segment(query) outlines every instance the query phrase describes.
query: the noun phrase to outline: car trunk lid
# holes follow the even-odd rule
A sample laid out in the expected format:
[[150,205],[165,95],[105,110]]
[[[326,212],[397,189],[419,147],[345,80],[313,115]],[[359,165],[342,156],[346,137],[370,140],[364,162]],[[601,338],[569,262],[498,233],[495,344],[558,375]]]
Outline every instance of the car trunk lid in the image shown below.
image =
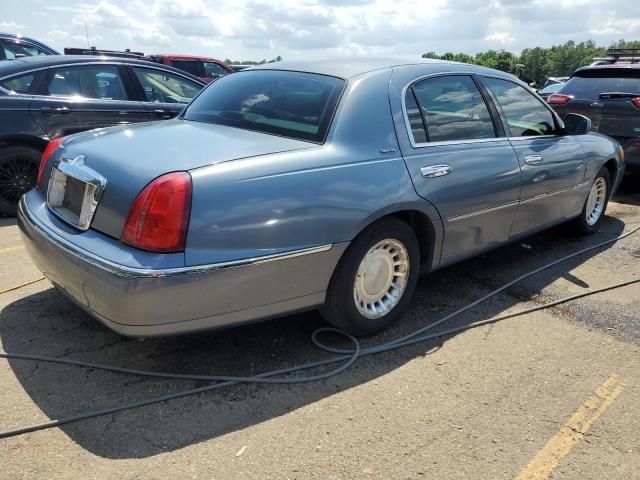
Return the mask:
[[82,154],[85,166],[107,178],[107,184],[94,215],[91,228],[119,239],[131,205],[139,193],[152,180],[165,173],[176,171],[187,171],[197,168],[238,159],[313,147],[313,143],[229,127],[184,120],[167,121],[97,130],[72,137],[64,143],[64,157],[72,158]]

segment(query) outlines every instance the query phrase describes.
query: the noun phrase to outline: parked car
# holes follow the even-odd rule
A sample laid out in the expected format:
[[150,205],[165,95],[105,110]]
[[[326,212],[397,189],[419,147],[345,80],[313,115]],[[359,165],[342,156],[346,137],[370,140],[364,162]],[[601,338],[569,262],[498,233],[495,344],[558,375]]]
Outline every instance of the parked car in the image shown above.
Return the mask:
[[204,82],[182,71],[149,62],[132,59],[87,57],[55,55],[43,57],[31,57],[8,62],[0,62],[0,214],[14,214],[20,196],[35,185],[38,165],[48,141],[73,133],[108,126],[174,118],[203,87]]
[[556,93],[549,96],[547,101],[563,119],[568,113],[577,113],[587,116],[592,120],[593,130],[609,136],[620,142],[625,152],[625,161],[629,172],[640,172],[640,63],[616,63],[590,66],[578,69],[563,87]]
[[77,134],[51,142],[43,155],[37,187],[20,199],[19,224],[27,250],[35,263],[58,288],[96,318],[119,333],[134,336],[166,335],[239,324],[317,307],[329,322],[352,334],[368,335],[386,328],[408,306],[420,272],[432,271],[559,223],[570,221],[577,232],[591,232],[600,225],[610,196],[618,186],[624,167],[618,142],[589,132],[589,119],[569,114],[564,125],[548,106],[512,75],[481,67],[434,60],[408,64],[381,59],[346,59],[340,60],[281,62],[224,76],[205,89],[176,120]]
[[563,84],[571,77],[563,76],[561,77],[549,77],[543,86],[543,88],[547,87],[554,84]]
[[33,56],[54,55],[58,55],[58,52],[46,45],[32,38],[26,37],[20,35],[7,33],[0,33],[0,61]]
[[537,91],[538,95],[542,98],[546,100],[550,94],[558,92],[562,87],[564,85],[561,83],[552,83]]
[[223,62],[217,59],[210,57],[195,56],[168,54],[152,55],[147,57],[149,60],[183,70],[195,76],[208,83],[220,77],[234,72],[234,70]]
[[224,75],[235,72],[235,70],[221,61],[212,57],[207,57],[186,55],[166,54],[146,55],[142,52],[138,52],[127,49],[120,51],[97,49],[95,46],[88,49],[80,48],[65,48],[65,54],[74,55],[104,55],[114,57],[136,58],[150,61],[173,67],[187,72],[195,76],[208,83]]

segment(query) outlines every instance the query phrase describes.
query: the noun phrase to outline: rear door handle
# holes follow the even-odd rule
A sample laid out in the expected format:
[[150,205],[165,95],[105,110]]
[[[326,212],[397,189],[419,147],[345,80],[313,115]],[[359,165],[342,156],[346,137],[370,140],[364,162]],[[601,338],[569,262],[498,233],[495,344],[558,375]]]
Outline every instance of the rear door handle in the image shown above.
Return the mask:
[[46,107],[41,107],[41,112],[45,115],[62,115],[70,113],[71,111],[72,110],[67,107],[56,107],[44,106]]
[[425,166],[420,169],[422,176],[426,178],[432,178],[439,177],[447,175],[452,172],[452,168],[450,165],[442,164],[441,165]]
[[543,163],[543,157],[540,155],[534,154],[536,155],[528,155],[524,157],[524,160],[527,165],[538,165],[542,163]]

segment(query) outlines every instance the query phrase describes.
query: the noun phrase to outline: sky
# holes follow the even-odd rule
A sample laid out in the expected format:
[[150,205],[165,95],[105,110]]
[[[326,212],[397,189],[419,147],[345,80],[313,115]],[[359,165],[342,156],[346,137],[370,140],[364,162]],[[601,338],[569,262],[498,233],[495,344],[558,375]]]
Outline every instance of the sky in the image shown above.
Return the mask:
[[599,45],[606,45],[619,39],[640,40],[640,0],[297,0],[101,0],[93,2],[70,0],[0,0],[0,30],[34,37],[61,51],[68,46],[87,47],[87,32],[90,44],[103,49],[121,50],[127,48],[146,53],[177,53],[205,55],[236,60],[268,60],[279,55],[286,59],[350,55],[403,56],[418,56],[427,51],[476,53],[491,48],[519,52],[525,48],[592,39]]

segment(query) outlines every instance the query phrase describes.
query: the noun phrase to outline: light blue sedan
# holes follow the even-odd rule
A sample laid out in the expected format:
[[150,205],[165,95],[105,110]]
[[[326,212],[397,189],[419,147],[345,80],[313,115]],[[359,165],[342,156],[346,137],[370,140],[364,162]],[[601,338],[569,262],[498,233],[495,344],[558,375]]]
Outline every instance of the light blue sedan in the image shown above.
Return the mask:
[[579,232],[596,230],[625,169],[618,143],[589,130],[588,118],[570,114],[564,123],[527,86],[509,74],[476,66],[440,61],[398,62],[382,58],[272,63],[224,77],[205,88],[176,120],[90,131],[51,142],[42,159],[37,187],[23,197],[19,206],[19,222],[30,257],[52,283],[93,316],[118,333],[134,336],[166,335],[240,324],[318,307],[329,322],[355,335],[369,335],[388,327],[410,303],[420,272],[429,272],[568,220]]

